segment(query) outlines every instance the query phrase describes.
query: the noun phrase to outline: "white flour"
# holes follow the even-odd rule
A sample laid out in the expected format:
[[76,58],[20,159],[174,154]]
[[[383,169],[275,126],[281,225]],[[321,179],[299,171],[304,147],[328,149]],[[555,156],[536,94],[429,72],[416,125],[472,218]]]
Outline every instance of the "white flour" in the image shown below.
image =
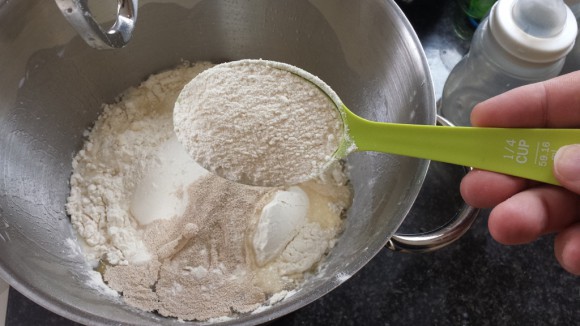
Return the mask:
[[175,131],[179,140],[197,162],[209,170],[227,179],[247,184],[267,186],[291,185],[311,179],[322,172],[339,146],[343,131],[342,120],[334,102],[314,84],[291,72],[276,67],[297,68],[274,62],[258,60],[241,60],[218,65],[200,74],[184,87],[175,105],[174,116]]
[[[308,208],[297,224],[282,224],[277,228],[269,227],[268,222],[277,216],[260,212],[267,205],[270,213],[284,208],[284,201],[276,202],[277,194],[286,190],[278,188],[251,187],[233,183],[202,171],[176,141],[172,124],[173,105],[181,88],[196,75],[212,65],[200,62],[192,67],[183,67],[153,76],[138,87],[127,90],[116,104],[107,105],[90,133],[84,147],[74,158],[71,191],[67,204],[72,223],[81,240],[85,255],[103,274],[108,286],[122,294],[126,303],[142,309],[186,320],[222,320],[224,316],[235,317],[235,313],[252,311],[263,305],[269,305],[300,284],[305,274],[316,269],[318,263],[333,246],[342,228],[341,216],[350,204],[351,193],[339,164],[328,170],[321,179],[297,185],[308,197]],[[293,237],[272,239],[281,233],[280,228],[287,228]],[[251,244],[260,224],[259,249]]]
[[74,227],[87,244],[85,252],[90,261],[97,261],[103,259],[112,265],[134,263],[149,259],[149,253],[139,235],[135,221],[130,215],[130,205],[134,189],[145,172],[147,164],[155,149],[173,137],[172,124],[172,107],[179,90],[191,78],[212,65],[206,64],[198,64],[191,68],[183,68],[162,73],[144,82],[140,87],[129,89],[118,104],[107,105],[93,128],[84,147],[73,160],[73,174],[71,178],[71,192],[67,207]]

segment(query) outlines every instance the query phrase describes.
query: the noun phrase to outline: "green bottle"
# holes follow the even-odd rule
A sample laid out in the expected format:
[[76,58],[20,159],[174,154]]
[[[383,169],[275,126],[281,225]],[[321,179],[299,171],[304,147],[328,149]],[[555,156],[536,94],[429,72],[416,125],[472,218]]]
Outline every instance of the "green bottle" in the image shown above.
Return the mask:
[[458,0],[460,6],[463,12],[468,16],[478,22],[482,20],[487,14],[493,5],[497,0]]

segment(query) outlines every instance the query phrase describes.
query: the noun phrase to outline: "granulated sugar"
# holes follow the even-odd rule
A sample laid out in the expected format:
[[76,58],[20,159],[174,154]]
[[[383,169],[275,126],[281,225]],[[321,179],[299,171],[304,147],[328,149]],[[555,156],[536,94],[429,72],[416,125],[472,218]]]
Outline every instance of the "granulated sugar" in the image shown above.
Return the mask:
[[197,162],[209,170],[227,179],[247,184],[267,186],[292,185],[312,178],[321,173],[339,146],[343,131],[342,120],[334,102],[314,84],[289,71],[277,68],[286,66],[276,62],[257,60],[241,60],[218,65],[203,72],[186,85],[179,96],[174,109],[175,131],[179,140]]
[[[279,188],[252,187],[234,183],[203,171],[178,143],[173,132],[172,109],[179,92],[189,80],[212,65],[199,62],[191,67],[184,66],[151,77],[141,85],[125,92],[115,104],[107,105],[88,136],[83,148],[74,158],[71,191],[67,204],[67,209],[88,260],[100,269],[107,285],[122,294],[126,303],[144,310],[186,320],[221,320],[271,304],[301,284],[306,274],[315,271],[319,263],[333,246],[343,227],[342,218],[351,201],[351,191],[340,163],[335,165],[319,178],[296,186],[307,196],[308,209],[289,227],[282,223],[279,230],[274,230],[266,224],[277,217],[263,212],[266,206],[273,207],[268,213],[285,209],[289,203],[277,202],[276,198],[288,198],[289,189]],[[274,241],[272,237],[285,232],[292,233],[292,237]],[[252,245],[259,228],[260,247]]]

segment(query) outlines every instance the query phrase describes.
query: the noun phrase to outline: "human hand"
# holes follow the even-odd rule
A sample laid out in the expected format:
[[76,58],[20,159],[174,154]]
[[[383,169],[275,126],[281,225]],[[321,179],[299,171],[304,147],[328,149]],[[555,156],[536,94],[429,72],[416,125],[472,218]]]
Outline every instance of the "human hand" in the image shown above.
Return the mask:
[[[519,178],[486,171],[474,170],[464,177],[461,184],[461,193],[465,201],[472,206],[480,208],[494,207],[489,216],[488,227],[493,238],[503,244],[520,244],[532,242],[542,235],[553,232],[557,233],[554,246],[555,256],[563,268],[573,274],[580,275],[580,144],[562,147],[555,155],[554,174],[563,187],[553,186]],[[524,86],[510,91],[478,104],[470,115],[473,126],[503,127],[580,128],[580,70],[545,82]]]

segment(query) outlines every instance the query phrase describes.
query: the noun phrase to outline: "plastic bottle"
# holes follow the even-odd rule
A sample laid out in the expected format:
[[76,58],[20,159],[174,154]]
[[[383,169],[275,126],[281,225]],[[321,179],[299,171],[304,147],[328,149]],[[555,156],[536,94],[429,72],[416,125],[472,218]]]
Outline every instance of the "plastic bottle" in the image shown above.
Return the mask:
[[491,10],[489,16],[482,21],[474,35],[469,53],[453,68],[445,84],[440,105],[442,115],[457,125],[470,125],[470,115],[473,108],[477,103],[516,87],[526,84],[548,79],[557,76],[563,67],[565,57],[572,48],[577,34],[578,28],[576,20],[570,9],[562,0],[499,0]]
[[[576,71],[580,70],[580,33],[578,33],[574,47],[571,52],[567,55],[565,64],[562,70],[561,74],[570,73],[568,72]],[[580,27],[580,0],[565,0],[566,4],[569,6],[576,17],[577,22]]]

